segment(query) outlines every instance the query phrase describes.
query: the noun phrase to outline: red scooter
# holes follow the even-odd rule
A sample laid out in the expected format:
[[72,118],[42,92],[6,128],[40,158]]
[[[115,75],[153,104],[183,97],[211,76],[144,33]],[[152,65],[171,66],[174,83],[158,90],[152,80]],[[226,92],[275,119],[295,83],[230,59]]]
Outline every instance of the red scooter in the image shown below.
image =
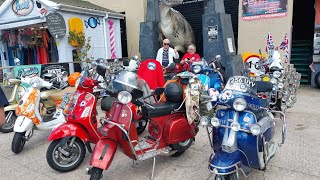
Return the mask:
[[[109,168],[117,149],[118,145],[124,154],[135,161],[139,161],[154,158],[152,177],[153,178],[155,163],[155,157],[159,155],[170,155],[176,157],[181,155],[191,146],[198,131],[198,127],[193,123],[189,124],[183,106],[183,90],[180,84],[176,83],[168,83],[165,88],[157,88],[152,95],[158,96],[164,92],[166,96],[167,102],[162,102],[151,104],[143,102],[143,94],[139,87],[141,80],[137,75],[131,72],[127,72],[123,71],[117,75],[114,81],[114,87],[118,92],[118,102],[114,102],[111,108],[109,117],[101,120],[103,125],[100,129],[103,136],[98,142],[95,147],[90,162],[90,168],[87,168],[87,173],[91,175],[92,180],[101,180],[103,170],[107,170]],[[137,111],[136,107],[141,107],[142,116],[150,120],[148,130],[149,134],[141,140],[137,134],[135,121],[133,117],[135,112]],[[100,75],[104,75],[107,70],[102,67],[98,66],[97,71]]]
[[101,135],[97,130],[98,123],[96,118],[97,114],[96,106],[99,94],[100,93],[93,93],[94,89],[100,82],[92,79],[83,75],[81,75],[78,87],[76,93],[69,93],[65,94],[63,102],[61,106],[64,106],[64,110],[60,109],[54,116],[53,118],[66,118],[67,122],[59,126],[53,130],[48,138],[49,141],[52,141],[47,150],[46,158],[50,167],[57,171],[66,172],[76,169],[82,162],[85,156],[87,147],[89,152],[93,152],[90,146],[90,143],[97,143]]

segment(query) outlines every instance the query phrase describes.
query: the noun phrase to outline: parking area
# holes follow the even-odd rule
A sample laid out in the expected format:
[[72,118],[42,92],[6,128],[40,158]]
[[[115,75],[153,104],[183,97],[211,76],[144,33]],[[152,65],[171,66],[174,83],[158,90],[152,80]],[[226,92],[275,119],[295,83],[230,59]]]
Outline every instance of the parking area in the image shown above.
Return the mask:
[[[299,180],[304,179],[313,180],[320,179],[320,168],[319,164],[320,160],[319,152],[320,146],[320,89],[315,89],[309,86],[302,86],[299,91],[298,100],[294,108],[287,110],[287,137],[286,142],[282,147],[278,149],[277,153],[268,166],[266,171],[255,171],[247,178],[242,177],[243,179],[256,180]],[[0,134],[0,179],[5,179],[34,180],[39,179],[43,180],[60,179],[75,180],[90,179],[85,173],[85,168],[89,165],[90,155],[88,152],[83,164],[77,170],[67,173],[60,173],[53,170],[48,165],[45,157],[47,148],[49,143],[46,139],[50,132],[42,132],[36,131],[34,135],[30,141],[26,143],[24,150],[18,155],[13,154],[11,150],[11,143],[14,133],[6,134]],[[191,180],[195,179],[200,180],[213,180],[214,176],[208,171],[208,161],[211,151],[205,128],[201,128],[194,145],[181,156],[177,158],[171,157],[157,157],[156,162],[155,179],[160,180]],[[118,151],[109,170],[104,172],[103,180],[146,180],[150,178],[151,174],[153,159],[144,161],[137,165],[133,165],[132,160],[127,157]],[[100,112],[99,116],[103,116],[103,112]]]

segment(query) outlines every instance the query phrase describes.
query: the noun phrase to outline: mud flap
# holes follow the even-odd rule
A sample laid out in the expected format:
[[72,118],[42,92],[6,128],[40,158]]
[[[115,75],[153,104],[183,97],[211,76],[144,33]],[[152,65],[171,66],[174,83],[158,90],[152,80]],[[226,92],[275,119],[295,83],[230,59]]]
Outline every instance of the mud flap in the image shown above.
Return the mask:
[[117,149],[117,146],[116,142],[109,139],[100,139],[98,143],[96,145],[92,154],[90,162],[90,166],[96,167],[104,170],[108,169],[113,159]]

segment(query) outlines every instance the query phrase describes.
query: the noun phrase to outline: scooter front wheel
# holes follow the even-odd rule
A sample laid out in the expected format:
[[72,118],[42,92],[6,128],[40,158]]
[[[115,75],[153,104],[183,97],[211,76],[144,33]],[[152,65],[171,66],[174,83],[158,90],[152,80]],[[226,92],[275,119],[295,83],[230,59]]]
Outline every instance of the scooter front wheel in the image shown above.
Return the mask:
[[231,173],[233,174],[225,175],[217,175],[215,176],[215,180],[237,180],[238,178],[237,179],[237,174],[235,173]]
[[16,154],[20,153],[22,151],[26,141],[25,138],[25,132],[22,133],[16,132],[13,138],[11,148],[12,152],[14,152]]
[[102,174],[103,170],[99,168],[95,167],[94,166],[91,170],[90,174],[91,174],[90,180],[100,180],[102,178]]
[[62,139],[59,139],[52,142],[49,146],[47,150],[46,157],[48,163],[51,168],[57,171],[62,172],[69,172],[74,170],[82,163],[86,153],[86,149],[83,142],[78,138],[76,138],[73,143],[71,139],[61,146],[60,143]]
[[5,113],[5,121],[6,121],[4,125],[0,127],[0,132],[5,133],[9,133],[13,131],[15,122],[17,118],[16,113],[15,115],[15,111],[8,111],[6,112]]

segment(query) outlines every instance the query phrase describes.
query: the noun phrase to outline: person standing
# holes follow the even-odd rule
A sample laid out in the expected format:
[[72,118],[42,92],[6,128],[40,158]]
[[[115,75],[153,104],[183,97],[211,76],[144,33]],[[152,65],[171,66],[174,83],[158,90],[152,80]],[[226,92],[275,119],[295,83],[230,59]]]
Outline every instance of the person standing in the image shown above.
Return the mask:
[[159,49],[157,55],[156,60],[159,61],[162,66],[163,67],[167,67],[172,63],[174,63],[174,59],[178,59],[179,57],[179,56],[178,52],[174,49],[170,47],[170,40],[168,39],[164,39],[163,42],[163,47]]
[[5,122],[5,116],[4,107],[8,105],[9,105],[8,101],[1,87],[0,88],[0,128]]

